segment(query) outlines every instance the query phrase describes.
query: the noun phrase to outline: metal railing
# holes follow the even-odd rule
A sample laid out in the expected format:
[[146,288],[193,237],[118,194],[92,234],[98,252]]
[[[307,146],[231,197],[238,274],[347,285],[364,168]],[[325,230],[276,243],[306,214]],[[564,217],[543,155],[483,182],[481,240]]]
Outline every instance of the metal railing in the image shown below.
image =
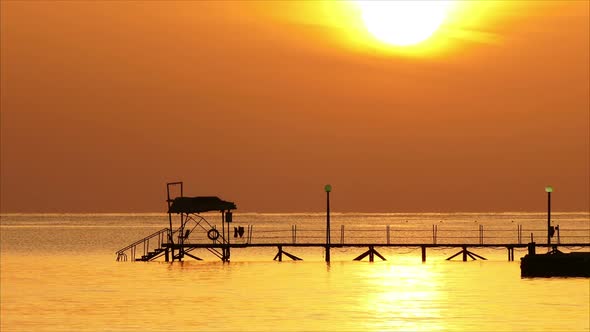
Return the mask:
[[[526,228],[519,224],[514,227],[499,227],[480,225],[471,227],[452,225],[433,224],[431,228],[425,227],[419,228],[404,224],[398,225],[363,226],[342,225],[331,230],[332,246],[369,243],[393,245],[415,244],[420,245],[440,245],[461,243],[467,245],[520,245],[528,242],[536,237],[542,244],[547,235],[547,228]],[[280,243],[284,245],[293,244],[316,244],[325,242],[325,228],[309,227],[291,225],[290,230],[286,227],[265,225],[257,226],[256,237],[254,237],[254,226],[249,224],[244,236],[234,240],[233,244],[271,244]],[[171,233],[169,228],[164,228],[137,241],[117,251],[117,261],[136,260],[138,248],[142,248],[143,256],[154,253],[149,251],[163,248],[163,244],[178,233],[178,229]],[[590,243],[590,228],[561,228],[557,225],[555,234],[551,240],[553,244],[565,245],[570,244]],[[211,243],[211,240],[194,238],[189,243]],[[196,248],[187,248],[186,252],[190,251]],[[218,243],[213,239],[213,244]]]
[[[395,244],[433,244],[460,243],[476,245],[493,244],[522,244],[530,242],[529,236],[538,238],[541,242],[547,237],[547,228],[526,228],[519,224],[512,228],[480,225],[470,228],[466,227],[446,226],[434,224],[431,229],[390,225],[384,225],[372,227],[368,226],[358,226],[342,225],[331,230],[332,245],[343,244],[368,243]],[[300,244],[324,242],[326,230],[321,228],[307,228],[296,225],[291,225],[290,230],[286,228],[278,228],[274,226],[259,226],[254,237],[253,227],[249,226],[246,238],[246,243],[269,243]],[[557,225],[557,230],[552,239],[552,243],[557,244],[580,243],[590,243],[590,228],[561,228]]]
[[169,228],[164,228],[139,240],[134,242],[127,246],[116,251],[117,261],[124,261],[128,260],[127,252],[129,252],[130,260],[135,260],[137,252],[137,247],[141,246],[143,250],[143,255],[147,255],[150,249],[154,249],[161,248],[165,240],[173,236],[176,231],[171,234]]

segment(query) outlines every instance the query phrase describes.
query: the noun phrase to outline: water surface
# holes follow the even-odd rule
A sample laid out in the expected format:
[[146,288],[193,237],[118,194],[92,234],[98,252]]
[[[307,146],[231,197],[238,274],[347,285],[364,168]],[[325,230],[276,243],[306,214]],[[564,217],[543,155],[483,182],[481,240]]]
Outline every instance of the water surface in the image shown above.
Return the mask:
[[[332,263],[323,262],[323,250],[319,248],[284,248],[305,261],[271,261],[277,251],[273,248],[252,248],[232,251],[232,262],[223,264],[206,251],[197,252],[205,261],[166,262],[116,262],[114,251],[168,224],[163,214],[82,215],[3,215],[1,227],[1,294],[0,331],[190,331],[476,331],[589,331],[590,311],[590,279],[583,278],[520,279],[519,260],[526,252],[517,249],[514,262],[508,262],[504,248],[472,249],[477,253],[486,257],[488,261],[445,261],[457,250],[451,248],[429,249],[426,263],[421,262],[419,248],[377,248],[388,260],[371,263],[352,261],[364,248],[332,249]],[[541,214],[335,214],[333,240],[339,240],[340,224],[345,225],[346,241],[355,241],[353,233],[385,239],[385,225],[400,230],[406,227],[408,236],[431,235],[432,225],[437,224],[441,230],[460,229],[454,232],[476,241],[480,223],[515,242],[518,223],[528,230],[540,229],[533,235],[542,240],[545,221]],[[236,214],[236,225],[254,224],[254,241],[265,241],[262,230],[275,232],[268,235],[290,239],[291,224],[321,234],[325,221],[321,214]],[[556,214],[555,221],[573,237],[565,237],[561,240],[587,242],[590,235],[588,214]],[[398,232],[390,241],[403,240]]]

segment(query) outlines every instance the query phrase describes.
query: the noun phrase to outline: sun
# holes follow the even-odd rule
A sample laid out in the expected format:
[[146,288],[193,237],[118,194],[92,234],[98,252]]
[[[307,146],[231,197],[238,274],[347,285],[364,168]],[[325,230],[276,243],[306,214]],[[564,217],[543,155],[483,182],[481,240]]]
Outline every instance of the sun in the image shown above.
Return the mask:
[[393,1],[358,0],[356,2],[360,8],[363,21],[368,31],[377,39],[385,43],[398,46],[410,46],[418,44],[426,40],[431,37],[446,19],[451,1],[435,0],[391,0]]

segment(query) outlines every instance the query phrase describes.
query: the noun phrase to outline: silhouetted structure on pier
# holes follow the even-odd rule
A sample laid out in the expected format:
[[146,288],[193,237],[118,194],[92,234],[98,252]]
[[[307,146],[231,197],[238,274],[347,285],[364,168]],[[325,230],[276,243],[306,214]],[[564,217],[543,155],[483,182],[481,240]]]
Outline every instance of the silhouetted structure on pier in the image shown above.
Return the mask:
[[[184,197],[182,182],[167,183],[167,196],[169,223],[169,228],[162,229],[117,251],[117,260],[146,261],[155,260],[163,256],[165,261],[182,261],[186,256],[198,260],[202,260],[191,252],[196,249],[205,249],[224,262],[230,261],[231,248],[276,247],[277,251],[274,260],[282,261],[283,255],[293,260],[303,260],[292,253],[285,252],[284,248],[323,247],[326,251],[325,261],[330,262],[330,248],[368,248],[365,252],[353,259],[358,261],[367,258],[372,262],[377,257],[383,260],[387,259],[375,249],[381,247],[401,247],[420,248],[422,261],[425,262],[427,249],[444,247],[461,249],[457,253],[447,258],[447,261],[459,256],[463,261],[481,259],[487,259],[471,251],[467,248],[481,248],[502,247],[507,249],[508,261],[514,261],[514,248],[524,248],[547,247],[555,252],[560,244],[558,226],[557,228],[557,244],[536,245],[531,237],[531,244],[522,243],[522,225],[517,226],[517,243],[484,243],[484,226],[479,224],[478,243],[455,242],[449,243],[440,243],[438,233],[438,225],[432,225],[432,243],[417,242],[409,243],[396,243],[391,241],[390,226],[386,227],[386,242],[345,243],[344,226],[340,228],[341,235],[339,244],[331,241],[330,233],[329,195],[332,188],[328,184],[324,188],[327,194],[326,229],[325,243],[317,242],[301,242],[296,225],[291,226],[291,242],[283,241],[264,243],[252,243],[253,226],[249,224],[246,230],[242,227],[234,227],[234,237],[243,242],[230,243],[230,225],[233,221],[232,210],[237,208],[235,204],[213,196],[195,197]],[[217,211],[221,213],[221,229],[217,229],[199,213]],[[522,261],[527,266],[543,259],[541,255]],[[590,243],[567,243],[566,246],[590,247]],[[171,199],[171,189],[179,187],[180,196]],[[173,219],[178,219],[179,228],[173,229]],[[580,256],[573,255],[570,261],[574,264]],[[550,262],[556,262],[550,258],[546,258]]]

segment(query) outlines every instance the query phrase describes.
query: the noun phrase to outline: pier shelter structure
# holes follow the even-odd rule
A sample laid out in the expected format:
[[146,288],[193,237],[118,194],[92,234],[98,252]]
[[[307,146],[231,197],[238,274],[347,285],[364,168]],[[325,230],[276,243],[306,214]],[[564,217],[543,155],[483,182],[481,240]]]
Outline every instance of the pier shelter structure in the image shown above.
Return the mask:
[[[191,247],[191,243],[209,243],[207,250],[225,262],[230,260],[230,229],[229,225],[232,221],[232,210],[237,209],[235,203],[223,200],[215,196],[184,197],[183,192],[183,182],[178,182],[167,183],[167,196],[169,227],[160,230],[119,250],[117,254],[117,261],[128,261],[127,253],[131,254],[131,259],[137,261],[152,261],[164,256],[166,261],[182,261],[185,256],[198,260],[203,260],[191,253],[197,247]],[[222,228],[218,229],[207,220],[201,213],[220,211]],[[171,199],[171,188],[179,186],[180,196]],[[136,258],[136,250],[143,248],[143,254],[140,258]],[[178,228],[174,229],[175,223],[179,224]]]
[[[185,255],[197,260],[202,259],[189,253],[193,248],[185,246],[190,239],[206,236],[214,246],[206,248],[212,253],[223,261],[229,261],[230,257],[230,229],[229,225],[232,221],[232,210],[237,209],[235,203],[222,200],[215,196],[185,197],[183,194],[183,182],[167,183],[167,192],[168,214],[170,225],[168,236],[168,242],[163,245],[160,250],[164,251],[166,257],[166,261],[173,260],[182,261]],[[209,221],[199,214],[218,210],[221,214],[221,223],[222,227],[221,232],[209,223]],[[170,195],[172,186],[180,186],[180,195],[172,200]],[[172,232],[174,215],[178,217],[180,225],[176,232]]]

